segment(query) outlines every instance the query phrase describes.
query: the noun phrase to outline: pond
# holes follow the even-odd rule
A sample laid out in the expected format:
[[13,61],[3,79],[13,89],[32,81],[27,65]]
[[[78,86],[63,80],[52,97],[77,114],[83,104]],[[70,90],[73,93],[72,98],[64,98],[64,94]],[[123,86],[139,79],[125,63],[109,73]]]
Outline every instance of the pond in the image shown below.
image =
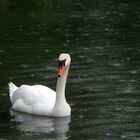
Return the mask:
[[[0,7],[0,16],[1,20],[0,27],[0,111],[0,140],[20,140],[37,139],[41,140],[48,139],[69,140],[73,139],[112,140],[140,140],[140,51],[140,2],[127,0],[129,1],[120,0],[116,1],[108,0],[96,0],[92,1],[88,0],[85,1],[81,0],[71,1],[73,0],[53,0],[41,0],[19,1],[1,0]],[[66,89],[66,98],[72,109],[72,113],[71,117],[61,118],[56,118],[36,116],[12,111],[9,97],[8,84],[12,80],[18,87],[22,84],[40,84],[48,86],[55,90],[56,83],[57,59],[61,52],[66,52],[70,54],[72,59]]]

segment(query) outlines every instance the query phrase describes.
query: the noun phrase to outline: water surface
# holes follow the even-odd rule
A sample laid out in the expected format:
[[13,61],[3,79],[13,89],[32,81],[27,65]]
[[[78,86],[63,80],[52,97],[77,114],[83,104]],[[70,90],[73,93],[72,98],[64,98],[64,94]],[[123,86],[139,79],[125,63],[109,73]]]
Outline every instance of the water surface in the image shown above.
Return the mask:
[[[71,139],[118,140],[140,140],[140,100],[140,46],[140,42],[139,38],[140,30],[140,2],[126,1],[121,0],[117,1],[108,0],[92,1],[87,0],[85,1],[80,0],[74,1],[67,0],[55,1],[42,1],[38,0],[24,1],[14,1],[2,0],[0,4],[0,16],[1,20],[0,27],[0,101],[0,139],[4,140],[11,139],[15,140],[20,139],[28,140],[43,139],[58,139],[62,140]],[[39,117],[10,111],[11,104],[9,99],[7,82],[11,81],[18,85],[23,84],[41,84],[46,85],[55,90],[56,81],[57,57],[62,52],[67,52],[71,54],[72,60],[71,66],[67,83],[66,93],[66,97],[72,109],[72,114],[70,118],[57,118]]]

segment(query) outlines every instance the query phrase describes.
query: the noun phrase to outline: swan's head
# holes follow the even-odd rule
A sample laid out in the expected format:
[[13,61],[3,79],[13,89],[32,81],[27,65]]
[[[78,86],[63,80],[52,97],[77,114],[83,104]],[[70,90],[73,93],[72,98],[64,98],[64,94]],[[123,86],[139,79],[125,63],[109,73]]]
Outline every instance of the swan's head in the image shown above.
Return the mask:
[[61,53],[63,54],[60,54],[58,59],[59,63],[58,73],[58,77],[61,77],[63,74],[65,70],[70,64],[71,60],[70,55],[66,53]]

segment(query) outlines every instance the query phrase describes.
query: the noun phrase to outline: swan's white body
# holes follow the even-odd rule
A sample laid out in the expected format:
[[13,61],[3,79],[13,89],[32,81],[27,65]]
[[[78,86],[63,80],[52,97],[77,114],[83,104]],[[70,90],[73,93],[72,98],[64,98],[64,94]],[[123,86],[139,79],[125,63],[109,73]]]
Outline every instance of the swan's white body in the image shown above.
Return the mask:
[[58,78],[57,83],[56,92],[49,88],[45,86],[41,85],[35,85],[31,86],[27,85],[22,85],[19,87],[15,86],[14,84],[10,82],[9,84],[9,88],[10,98],[12,105],[12,109],[16,110],[17,111],[33,114],[37,115],[50,116],[60,117],[69,116],[71,115],[71,109],[67,102],[65,98],[65,86],[68,72],[70,63],[70,56],[67,54],[61,54],[59,57],[59,61],[61,61],[65,59],[66,61],[64,72],[61,76],[62,77]]

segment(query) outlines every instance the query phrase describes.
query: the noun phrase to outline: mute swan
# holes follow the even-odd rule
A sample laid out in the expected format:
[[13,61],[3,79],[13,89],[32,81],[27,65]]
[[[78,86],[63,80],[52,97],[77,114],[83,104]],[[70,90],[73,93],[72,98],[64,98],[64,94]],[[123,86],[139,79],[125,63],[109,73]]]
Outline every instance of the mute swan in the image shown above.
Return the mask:
[[61,53],[58,59],[59,60],[58,77],[57,81],[56,92],[49,88],[45,86],[41,85],[31,85],[33,86],[27,85],[22,85],[19,87],[15,86],[11,81],[9,84],[9,91],[10,99],[12,104],[12,108],[13,110],[23,112],[32,114],[37,115],[49,116],[60,117],[70,116],[71,114],[71,109],[65,98],[65,87],[68,73],[71,60],[70,55],[65,53]]

